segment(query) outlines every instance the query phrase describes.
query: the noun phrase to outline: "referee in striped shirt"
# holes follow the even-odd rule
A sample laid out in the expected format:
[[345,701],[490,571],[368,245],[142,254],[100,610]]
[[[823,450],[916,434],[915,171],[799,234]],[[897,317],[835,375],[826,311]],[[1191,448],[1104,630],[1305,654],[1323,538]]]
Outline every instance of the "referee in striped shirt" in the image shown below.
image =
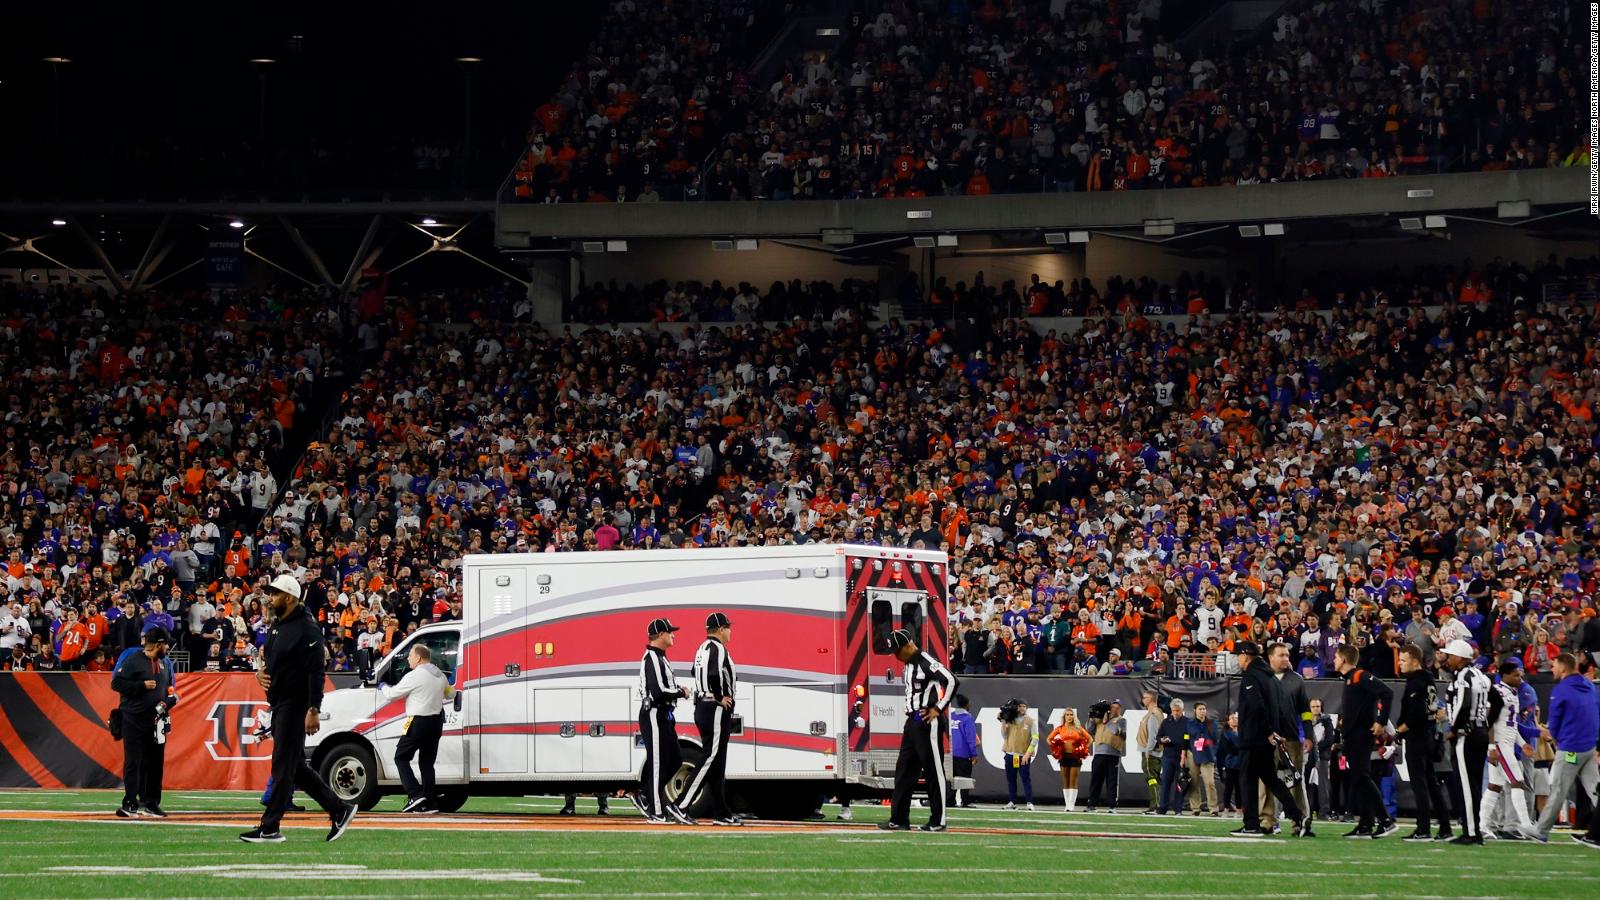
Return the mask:
[[680,806],[688,810],[703,794],[706,798],[706,812],[715,825],[736,826],[742,824],[728,806],[725,794],[725,774],[728,745],[732,729],[736,673],[727,646],[731,633],[731,622],[724,613],[716,612],[708,616],[706,622],[706,639],[697,651],[693,669],[694,679],[695,719],[705,757],[681,798]]

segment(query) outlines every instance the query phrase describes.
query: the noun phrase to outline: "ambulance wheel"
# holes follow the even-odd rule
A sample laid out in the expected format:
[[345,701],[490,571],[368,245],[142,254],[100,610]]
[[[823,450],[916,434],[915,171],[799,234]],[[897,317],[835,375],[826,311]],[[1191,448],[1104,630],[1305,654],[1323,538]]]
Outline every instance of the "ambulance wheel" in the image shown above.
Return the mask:
[[[683,762],[673,777],[669,779],[667,786],[667,795],[680,801],[685,791],[704,761],[704,752],[698,745],[680,739],[680,754]],[[692,817],[704,815],[705,799],[700,797],[690,806],[683,809]]]
[[375,807],[381,797],[377,781],[378,771],[372,751],[365,746],[354,742],[338,745],[324,757],[320,771],[321,777],[341,800],[354,803],[363,811],[368,811]]
[[453,813],[458,811],[463,807],[469,796],[466,787],[448,787],[441,790],[435,801],[436,808],[443,813]]

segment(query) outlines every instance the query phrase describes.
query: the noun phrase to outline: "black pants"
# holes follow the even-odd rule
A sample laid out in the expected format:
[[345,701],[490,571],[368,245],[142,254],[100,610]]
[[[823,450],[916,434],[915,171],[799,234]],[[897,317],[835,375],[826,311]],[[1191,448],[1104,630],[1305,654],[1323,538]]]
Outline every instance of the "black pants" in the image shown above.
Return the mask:
[[1237,765],[1224,770],[1222,776],[1222,787],[1220,805],[1223,809],[1239,809],[1242,802],[1242,787],[1240,783],[1241,768]]
[[671,708],[641,709],[639,724],[646,756],[642,772],[640,796],[646,810],[655,816],[665,816],[666,807],[673,802],[667,792],[667,784],[683,764]]
[[148,807],[159,806],[162,793],[165,744],[156,742],[156,720],[153,715],[146,717],[129,715],[125,713],[123,717],[124,777],[125,791],[121,806],[131,808],[141,805]]
[[695,719],[705,757],[683,794],[680,805],[686,809],[703,795],[706,801],[704,807],[706,815],[716,820],[730,817],[732,812],[726,800],[725,777],[728,745],[732,730],[731,724],[732,712],[718,703],[701,701],[695,704]]
[[1086,807],[1093,808],[1101,804],[1101,797],[1105,797],[1105,806],[1110,809],[1115,809],[1118,805],[1119,779],[1121,757],[1111,754],[1097,754],[1091,757],[1092,763],[1091,783]]
[[291,702],[275,703],[271,709],[273,743],[271,787],[261,821],[262,831],[276,832],[296,787],[319,804],[331,816],[343,808],[344,804],[305,759],[305,722],[307,707],[305,702]]
[[1483,823],[1478,821],[1479,801],[1482,796],[1484,775],[1489,744],[1486,729],[1474,729],[1456,737],[1451,743],[1457,777],[1457,796],[1453,798],[1463,829],[1463,835],[1481,837],[1483,833]]
[[1258,783],[1264,783],[1280,805],[1280,809],[1288,812],[1291,820],[1299,820],[1304,815],[1295,803],[1292,791],[1278,778],[1275,749],[1270,744],[1243,749],[1244,766],[1241,775],[1243,786],[1243,825],[1248,828],[1261,828],[1260,804]]
[[1444,802],[1440,778],[1433,761],[1433,747],[1431,735],[1405,739],[1405,761],[1416,808],[1417,830],[1422,831],[1431,831],[1433,821],[1437,820],[1441,832],[1451,830],[1449,808]]
[[[974,764],[975,758],[952,757],[952,773],[953,777],[971,778]],[[953,784],[947,789],[946,796],[947,807],[956,805],[955,790]]]
[[1351,811],[1359,817],[1357,826],[1370,827],[1380,822],[1386,822],[1389,818],[1382,794],[1372,774],[1373,767],[1371,759],[1372,746],[1370,742],[1347,742],[1345,746],[1347,764],[1346,781],[1349,786]]
[[929,824],[945,826],[945,778],[943,752],[946,721],[942,716],[925,723],[913,715],[907,715],[902,734],[902,740],[895,771],[895,783],[892,796],[890,821],[905,826],[909,826],[910,802],[919,778],[926,781],[930,813]]
[[[397,744],[394,759],[404,791],[409,799],[424,798],[433,799],[435,792],[435,773],[434,766],[443,729],[444,717],[442,712],[434,715],[411,717],[403,735]],[[411,763],[413,756],[417,756],[420,781],[412,774]]]

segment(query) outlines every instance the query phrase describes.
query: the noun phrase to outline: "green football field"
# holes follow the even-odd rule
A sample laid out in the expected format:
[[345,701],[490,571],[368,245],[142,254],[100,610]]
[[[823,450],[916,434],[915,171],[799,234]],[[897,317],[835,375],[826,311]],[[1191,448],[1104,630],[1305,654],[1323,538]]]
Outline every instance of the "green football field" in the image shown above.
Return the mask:
[[0,896],[33,898],[272,897],[364,898],[583,895],[951,896],[1028,897],[1085,895],[1131,897],[1514,897],[1573,898],[1600,896],[1600,853],[1573,843],[1562,828],[1548,845],[1502,842],[1479,848],[1339,838],[1350,826],[1324,822],[1315,840],[1230,838],[1236,819],[1145,817],[1134,813],[1065,814],[1059,811],[954,810],[947,834],[885,833],[870,827],[887,816],[886,807],[857,805],[855,823],[835,822],[836,807],[827,807],[828,821],[803,825],[754,823],[736,829],[646,826],[623,801],[613,801],[614,817],[594,818],[592,799],[581,799],[577,818],[558,817],[556,798],[475,799],[453,816],[403,817],[394,798],[358,818],[350,833],[333,845],[324,843],[325,817],[308,815],[286,820],[283,845],[244,845],[235,838],[259,813],[254,796],[240,793],[169,793],[163,806],[182,822],[122,821],[108,816],[120,797],[112,792],[0,791]]

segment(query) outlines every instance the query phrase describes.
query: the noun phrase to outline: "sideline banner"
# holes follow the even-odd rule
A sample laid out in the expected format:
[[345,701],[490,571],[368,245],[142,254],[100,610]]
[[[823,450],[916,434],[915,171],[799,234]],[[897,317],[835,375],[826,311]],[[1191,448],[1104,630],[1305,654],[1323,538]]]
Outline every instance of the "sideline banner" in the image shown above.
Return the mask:
[[[17,673],[0,676],[0,788],[115,788],[121,786],[123,745],[112,740],[104,723],[120,699],[111,688],[109,673]],[[250,673],[179,673],[175,686],[179,701],[172,714],[172,730],[166,743],[164,787],[169,790],[263,790],[270,773],[271,744],[253,742],[256,715],[267,708],[265,696]]]

